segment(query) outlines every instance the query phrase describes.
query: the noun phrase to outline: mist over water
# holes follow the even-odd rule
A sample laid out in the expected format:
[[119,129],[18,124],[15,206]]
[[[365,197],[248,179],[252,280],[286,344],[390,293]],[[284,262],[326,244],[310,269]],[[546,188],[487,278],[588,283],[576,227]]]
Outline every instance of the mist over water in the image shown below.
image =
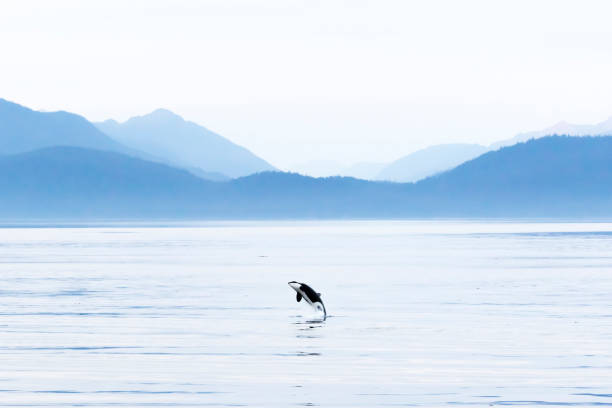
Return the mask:
[[[0,406],[164,406],[344,407],[403,406],[612,406],[612,296],[612,223],[494,223],[427,221],[348,221],[344,222],[252,222],[151,225],[14,226],[0,229]],[[325,322],[314,321],[312,308],[297,300],[287,281],[306,282],[321,294],[329,315]]]

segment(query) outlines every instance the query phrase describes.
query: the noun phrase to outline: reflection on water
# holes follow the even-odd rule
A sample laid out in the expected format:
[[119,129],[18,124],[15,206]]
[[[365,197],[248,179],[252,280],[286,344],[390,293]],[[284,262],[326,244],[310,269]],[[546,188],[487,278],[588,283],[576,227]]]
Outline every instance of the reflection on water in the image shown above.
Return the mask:
[[[77,406],[173,407],[182,406],[245,406],[268,407],[305,406],[344,407],[408,406],[611,406],[612,342],[612,224],[565,223],[369,222],[261,222],[130,226],[125,224],[69,227],[0,228],[0,406],[60,407]],[[295,294],[285,283],[292,280],[305,281],[322,291],[330,314],[326,321],[317,320],[309,306],[295,301]]]

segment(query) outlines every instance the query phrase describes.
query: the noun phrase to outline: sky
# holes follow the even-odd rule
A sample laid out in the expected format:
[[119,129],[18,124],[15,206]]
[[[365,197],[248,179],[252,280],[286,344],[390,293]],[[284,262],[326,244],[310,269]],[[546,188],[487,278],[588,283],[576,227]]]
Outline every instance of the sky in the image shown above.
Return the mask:
[[113,118],[121,121],[162,107],[196,122],[244,146],[283,170],[291,169],[308,162],[332,161],[347,165],[358,162],[388,162],[429,145],[460,142],[488,144],[520,132],[541,129],[563,120],[574,123],[597,123],[612,116],[612,1],[479,1],[325,0],[321,1],[265,0],[180,0],[62,1],[3,0],[0,4],[0,97],[40,110],[67,110],[97,121]]

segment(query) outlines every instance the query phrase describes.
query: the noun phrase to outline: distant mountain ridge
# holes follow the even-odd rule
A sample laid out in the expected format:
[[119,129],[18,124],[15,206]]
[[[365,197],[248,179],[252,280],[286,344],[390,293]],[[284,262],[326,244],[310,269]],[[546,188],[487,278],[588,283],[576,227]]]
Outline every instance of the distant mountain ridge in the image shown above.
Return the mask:
[[54,216],[73,218],[83,216],[122,216],[139,218],[153,215],[174,217],[176,211],[182,211],[199,206],[198,200],[205,199],[207,189],[216,184],[197,177],[186,171],[114,152],[89,149],[71,146],[55,146],[19,154],[0,157],[0,216],[15,214],[21,217]]
[[381,180],[401,182],[414,182],[453,168],[488,151],[487,147],[476,144],[443,144],[429,147],[415,152],[399,159],[391,163],[381,170],[375,178]]
[[612,217],[612,137],[558,137],[546,137],[488,152],[451,170],[415,183],[372,182],[344,177],[314,178],[288,173],[264,172],[225,182],[204,181],[186,171],[113,152],[71,147],[55,147],[14,155],[0,157],[0,217],[36,218],[41,217],[81,218],[85,217],[191,219],[362,218],[468,217]]
[[[612,136],[588,137],[546,136],[479,154],[486,147],[475,145],[458,145],[474,157],[446,171],[441,171],[415,183],[373,182],[346,177],[311,178],[295,174],[264,171],[224,182],[210,182],[192,174],[202,169],[185,170],[158,162],[171,159],[162,159],[126,146],[111,138],[80,116],[64,112],[40,112],[0,99],[0,218],[66,217],[159,218],[251,219],[262,218],[381,218],[432,217],[612,217]],[[127,134],[148,142],[153,135],[167,142],[171,129],[179,129],[177,138],[182,146],[194,137],[200,142],[203,128],[185,121],[171,112],[163,110],[145,118],[144,131]],[[440,159],[448,146],[430,148]],[[223,146],[234,145],[217,135]],[[120,123],[106,122],[108,126],[123,127]],[[596,127],[606,132],[606,121]],[[581,128],[583,132],[592,132],[594,128]],[[201,151],[204,146],[199,144],[193,151]],[[228,164],[226,155],[221,162]],[[183,161],[182,168],[190,167]]]
[[[105,132],[102,127],[108,129],[121,128],[121,124],[111,120],[96,126],[80,115],[63,111],[51,112],[37,111],[0,98],[0,154],[16,154],[54,146],[71,146],[118,152],[143,159],[172,165],[186,169],[201,178],[218,181],[230,179],[220,172],[203,169],[202,161],[225,160],[226,168],[234,167],[239,170],[237,174],[251,174],[245,168],[245,163],[265,163],[251,154],[245,149],[230,142],[217,135],[219,148],[213,156],[213,150],[206,155],[202,155],[199,166],[172,155],[172,149],[140,149],[137,143],[129,143],[133,146],[128,146]],[[180,128],[185,126],[198,127],[194,124],[190,124],[168,111],[159,110],[155,115],[162,123],[172,121]],[[269,170],[274,168],[266,164],[252,166],[252,170]],[[198,155],[197,149],[191,149],[195,143],[187,142],[183,150],[193,150],[192,155]],[[176,133],[170,131],[165,135],[171,140]]]
[[493,143],[490,147],[492,149],[497,149],[501,147],[510,146],[517,143],[524,142],[529,140],[546,136],[558,135],[575,136],[599,136],[612,135],[612,116],[606,120],[593,125],[583,124],[573,124],[563,121],[552,126],[541,130],[521,133],[512,138]]
[[612,135],[612,117],[604,121],[593,125],[582,125],[560,122],[550,127],[541,130],[521,133],[512,138],[499,141],[487,146],[471,144],[445,144],[428,147],[403,157],[389,164],[377,175],[374,179],[401,182],[414,182],[442,172],[447,171],[488,151],[547,136],[559,135],[574,136],[603,136]]
[[430,146],[402,157],[393,162],[384,164],[374,163],[357,163],[350,167],[330,161],[313,161],[294,168],[300,173],[320,177],[335,175],[348,176],[371,180],[402,182],[415,182],[442,172],[448,171],[461,164],[489,151],[509,146],[532,139],[555,135],[582,136],[601,136],[612,135],[612,117],[604,121],[593,125],[579,125],[566,122],[560,122],[550,127],[541,130],[521,133],[509,139],[502,140],[487,146],[461,143]]
[[0,154],[15,154],[52,146],[63,145],[75,146],[126,153],[132,153],[129,149],[106,135],[81,116],[71,113],[62,111],[52,112],[39,112],[0,98]]
[[[515,216],[601,216],[612,217],[612,136],[591,137],[547,136],[488,152],[449,171],[422,181],[415,185],[415,196],[429,200],[430,211],[475,216],[503,216],[507,214]],[[449,202],[436,201],[442,194]]]
[[181,117],[166,109],[159,109],[146,115],[133,117],[122,123],[111,120],[94,124],[100,130],[124,145],[147,153],[153,156],[164,159],[166,162],[200,170],[206,172],[216,172],[232,177],[239,177],[258,172],[275,170],[275,168],[243,147],[237,145],[217,134],[193,122],[186,121]]

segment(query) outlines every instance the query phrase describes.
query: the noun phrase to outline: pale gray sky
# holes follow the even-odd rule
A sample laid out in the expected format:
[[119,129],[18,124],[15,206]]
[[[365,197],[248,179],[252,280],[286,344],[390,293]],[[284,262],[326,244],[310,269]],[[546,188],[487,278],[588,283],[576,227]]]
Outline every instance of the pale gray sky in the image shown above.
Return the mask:
[[164,107],[201,124],[245,146],[282,169],[309,160],[334,160],[347,163],[362,161],[390,161],[427,145],[450,142],[488,143],[513,136],[517,132],[543,128],[562,120],[580,123],[599,122],[612,115],[612,1],[467,1],[389,1],[193,0],[49,1],[5,0],[0,3],[0,96],[36,109],[73,111],[93,120],[112,118],[121,120]]

